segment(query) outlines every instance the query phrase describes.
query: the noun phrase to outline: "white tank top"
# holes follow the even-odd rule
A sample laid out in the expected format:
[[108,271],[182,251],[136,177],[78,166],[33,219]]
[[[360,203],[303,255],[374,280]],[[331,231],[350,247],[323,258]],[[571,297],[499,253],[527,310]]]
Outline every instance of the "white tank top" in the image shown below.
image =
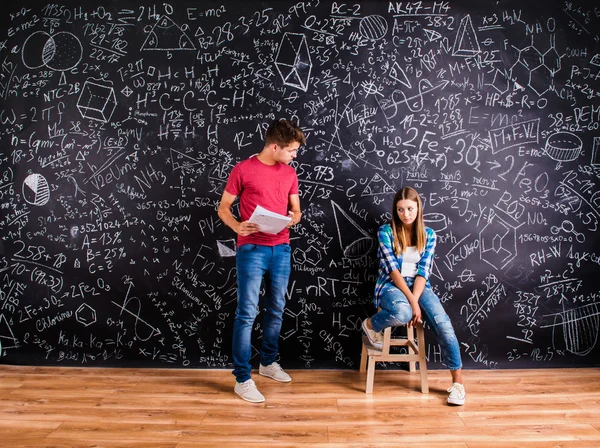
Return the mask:
[[416,246],[409,246],[404,253],[403,256],[401,268],[401,275],[404,277],[416,277],[417,271],[417,264],[420,260],[421,257],[417,250]]

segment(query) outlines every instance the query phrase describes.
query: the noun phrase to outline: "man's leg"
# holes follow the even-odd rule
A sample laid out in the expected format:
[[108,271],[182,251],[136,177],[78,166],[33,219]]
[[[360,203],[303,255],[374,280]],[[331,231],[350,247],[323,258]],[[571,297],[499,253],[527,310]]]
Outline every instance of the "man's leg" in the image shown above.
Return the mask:
[[[267,269],[270,255],[270,248],[251,244],[246,244],[238,247],[236,257],[238,296],[238,302],[234,322],[232,355],[234,366],[233,372],[238,383],[242,383],[250,379],[251,366],[250,361],[252,351],[251,339],[253,324],[258,312],[259,297],[262,278]],[[268,258],[266,250],[269,251]]]
[[291,270],[291,248],[288,243],[272,247],[272,256],[265,282],[266,289],[265,304],[266,309],[263,327],[263,339],[261,351],[261,365],[267,366],[275,362],[278,351],[278,343],[282,322],[282,318],[285,306],[288,282]]

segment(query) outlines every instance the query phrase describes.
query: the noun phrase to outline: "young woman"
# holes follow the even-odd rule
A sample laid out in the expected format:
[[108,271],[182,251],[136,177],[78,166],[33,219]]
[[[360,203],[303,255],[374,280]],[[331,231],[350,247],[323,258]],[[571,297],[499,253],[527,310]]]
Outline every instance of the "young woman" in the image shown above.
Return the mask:
[[435,232],[424,225],[422,203],[417,191],[409,187],[404,187],[394,196],[392,212],[392,222],[381,226],[378,233],[379,245],[378,253],[379,263],[379,271],[374,294],[375,306],[380,308],[379,312],[364,321],[362,327],[372,345],[381,350],[383,339],[382,331],[389,326],[414,325],[426,320],[433,331],[441,347],[443,359],[450,371],[453,383],[449,390],[448,404],[463,405],[466,397],[462,376],[462,365],[459,346],[453,327],[436,294],[432,291],[429,279],[433,262],[436,240]]

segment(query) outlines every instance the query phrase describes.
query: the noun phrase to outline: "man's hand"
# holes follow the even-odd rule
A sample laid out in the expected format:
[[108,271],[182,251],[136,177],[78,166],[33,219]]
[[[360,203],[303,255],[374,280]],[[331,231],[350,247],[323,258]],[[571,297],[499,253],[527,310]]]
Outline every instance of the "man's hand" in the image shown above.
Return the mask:
[[257,232],[261,230],[258,224],[249,222],[250,221],[242,221],[244,222],[239,222],[235,229],[234,229],[236,233],[242,236],[247,236]]
[[296,224],[297,224],[297,221],[295,220],[295,216],[294,212],[290,211],[288,213],[288,217],[292,219],[291,220],[286,227],[286,228],[290,228]]

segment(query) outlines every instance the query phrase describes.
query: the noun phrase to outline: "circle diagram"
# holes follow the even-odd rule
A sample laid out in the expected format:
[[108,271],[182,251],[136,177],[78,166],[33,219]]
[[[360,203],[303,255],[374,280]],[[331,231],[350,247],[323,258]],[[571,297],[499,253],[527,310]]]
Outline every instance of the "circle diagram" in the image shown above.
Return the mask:
[[23,196],[26,202],[29,204],[37,206],[43,206],[48,203],[50,196],[50,189],[47,180],[41,174],[31,174],[24,180],[22,190]]
[[38,31],[31,34],[26,40],[23,45],[22,52],[22,61],[27,68],[36,69],[44,66],[55,71],[64,71],[69,70],[77,66],[82,58],[83,48],[78,38],[70,32],[61,32],[51,35],[43,31]]

